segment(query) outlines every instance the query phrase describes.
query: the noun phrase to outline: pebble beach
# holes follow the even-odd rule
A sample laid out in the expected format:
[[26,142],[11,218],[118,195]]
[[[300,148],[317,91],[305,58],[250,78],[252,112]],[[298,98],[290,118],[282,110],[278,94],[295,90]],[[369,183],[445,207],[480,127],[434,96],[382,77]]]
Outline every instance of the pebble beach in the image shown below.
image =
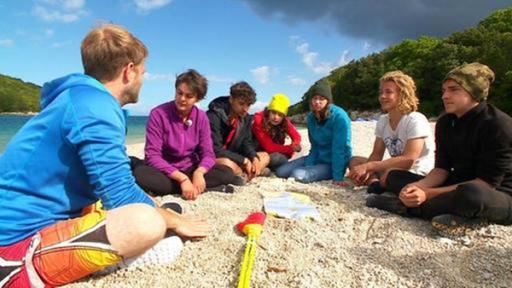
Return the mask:
[[[293,220],[268,217],[258,247],[251,280],[251,287],[509,287],[512,282],[512,227],[493,225],[478,229],[459,239],[443,238],[436,234],[428,221],[401,217],[365,206],[366,192],[364,187],[338,187],[327,181],[310,184],[302,184],[290,179],[281,179],[274,177],[257,177],[245,186],[237,187],[233,194],[210,192],[204,193],[195,201],[186,201],[175,194],[163,197],[181,203],[187,213],[200,215],[208,219],[215,229],[205,240],[195,242],[187,241],[180,256],[174,263],[159,267],[141,267],[130,270],[120,270],[105,276],[92,276],[66,287],[236,287],[246,239],[235,230],[234,225],[243,220],[252,212],[263,210],[262,191],[302,192],[310,197],[321,217],[320,221],[306,220]],[[375,122],[352,122],[352,138],[353,154],[367,156],[371,151],[374,139]],[[144,143],[127,145],[128,154],[143,158]],[[303,154],[309,150],[306,129],[300,129],[303,139]]]

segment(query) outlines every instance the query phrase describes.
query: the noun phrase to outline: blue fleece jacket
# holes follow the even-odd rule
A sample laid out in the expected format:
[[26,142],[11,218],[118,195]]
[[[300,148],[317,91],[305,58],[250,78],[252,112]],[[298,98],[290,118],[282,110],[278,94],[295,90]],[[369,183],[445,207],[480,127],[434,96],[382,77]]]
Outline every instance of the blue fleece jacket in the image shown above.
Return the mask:
[[331,103],[328,108],[329,110],[329,116],[321,124],[311,111],[307,117],[307,125],[309,138],[311,145],[311,149],[309,154],[306,159],[305,166],[311,166],[317,164],[331,164],[332,170],[332,178],[336,181],[342,181],[349,161],[352,157],[351,138],[351,122],[346,112],[341,108]]
[[41,112],[26,123],[13,138],[0,158],[0,246],[8,245],[31,236],[41,229],[58,221],[80,216],[83,207],[101,200],[105,209],[110,209],[133,203],[145,203],[154,206],[153,202],[136,184],[131,172],[125,146],[126,119],[119,103],[100,82],[91,77],[81,74],[72,74],[45,84],[41,92]]

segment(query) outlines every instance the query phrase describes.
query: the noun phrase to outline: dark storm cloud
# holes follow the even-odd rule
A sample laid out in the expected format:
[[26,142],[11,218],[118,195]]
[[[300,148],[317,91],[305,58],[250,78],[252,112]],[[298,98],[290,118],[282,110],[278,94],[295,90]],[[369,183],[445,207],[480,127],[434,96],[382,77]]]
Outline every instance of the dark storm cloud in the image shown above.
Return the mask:
[[441,37],[446,36],[454,32],[463,30],[475,25],[482,19],[494,11],[512,5],[512,0],[383,0],[249,0],[240,0],[246,3],[262,17],[277,19],[292,25],[301,22],[325,20],[338,32],[343,35],[387,44],[397,42],[405,38],[416,38],[421,35],[425,35]]

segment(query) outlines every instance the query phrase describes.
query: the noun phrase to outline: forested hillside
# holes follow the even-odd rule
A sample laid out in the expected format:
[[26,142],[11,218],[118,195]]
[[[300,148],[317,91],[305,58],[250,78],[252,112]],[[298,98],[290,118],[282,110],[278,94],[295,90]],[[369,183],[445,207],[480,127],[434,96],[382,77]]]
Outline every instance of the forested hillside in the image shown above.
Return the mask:
[[39,95],[41,87],[32,83],[23,81],[19,79],[0,74],[0,113],[5,112],[36,112],[40,110],[39,105]]
[[[378,97],[379,79],[385,72],[399,69],[412,76],[417,84],[420,101],[420,110],[429,116],[437,116],[443,109],[441,99],[441,85],[445,74],[453,68],[459,65],[476,61],[488,65],[496,74],[496,79],[491,88],[489,101],[499,107],[512,116],[512,7],[506,9],[498,10],[482,21],[475,27],[462,32],[457,32],[446,38],[441,39],[425,36],[415,40],[406,40],[375,54],[370,55],[333,70],[329,76],[325,77],[332,87],[334,102],[347,110],[371,110],[379,108]],[[305,100],[307,93],[302,97],[303,101],[293,106],[290,114],[302,113],[308,109],[308,105]]]

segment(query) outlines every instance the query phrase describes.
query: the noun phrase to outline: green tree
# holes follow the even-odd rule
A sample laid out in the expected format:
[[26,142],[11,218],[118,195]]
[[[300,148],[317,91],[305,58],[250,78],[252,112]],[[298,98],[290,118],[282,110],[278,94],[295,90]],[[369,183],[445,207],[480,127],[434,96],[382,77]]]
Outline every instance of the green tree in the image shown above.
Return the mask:
[[0,74],[0,112],[36,112],[40,110],[39,105],[39,96],[41,87],[32,83],[23,81],[19,79]]
[[[420,100],[420,110],[428,116],[438,116],[443,110],[441,98],[441,86],[445,74],[455,67],[465,63],[478,62],[488,65],[496,74],[496,79],[492,86],[488,101],[496,105],[508,114],[512,113],[512,7],[496,11],[488,17],[482,20],[477,26],[462,32],[457,32],[444,39],[423,36],[416,39],[408,39],[381,52],[370,55],[333,70],[326,79],[332,86],[334,103],[348,110],[374,110],[379,109],[378,97],[379,79],[386,71],[401,70],[415,79]],[[291,114],[301,113],[308,110],[305,92],[301,102],[293,106]]]

